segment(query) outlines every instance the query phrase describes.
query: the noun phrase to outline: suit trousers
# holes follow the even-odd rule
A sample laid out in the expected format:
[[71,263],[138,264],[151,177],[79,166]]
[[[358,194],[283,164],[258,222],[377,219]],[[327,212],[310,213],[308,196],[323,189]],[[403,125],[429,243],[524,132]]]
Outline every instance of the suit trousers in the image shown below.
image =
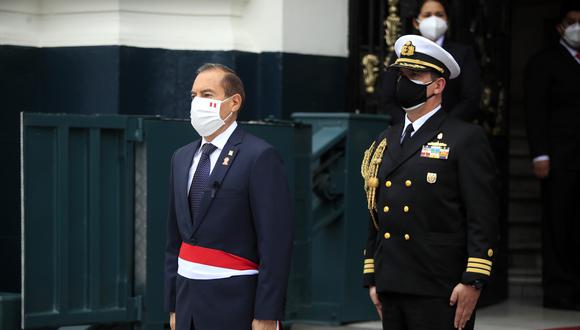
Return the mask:
[[[441,330],[456,330],[454,326],[454,322],[456,306],[449,306],[449,298],[422,296],[390,292],[378,293],[382,306],[382,312],[383,316],[382,325],[384,330],[424,330],[428,329]],[[464,329],[469,330],[473,330],[475,319],[475,310],[469,321]]]
[[580,204],[580,171],[553,168],[550,172],[549,177],[542,183],[544,203],[544,214],[542,235],[543,241],[543,279],[544,295],[545,299],[557,298],[566,298],[580,303],[580,260],[577,256],[580,252]]
[[251,330],[251,326],[254,315],[254,308],[257,280],[257,275],[236,276],[224,279],[208,280],[193,280],[177,275],[176,287],[177,291],[176,316],[176,330],[223,330],[227,329],[238,330]]

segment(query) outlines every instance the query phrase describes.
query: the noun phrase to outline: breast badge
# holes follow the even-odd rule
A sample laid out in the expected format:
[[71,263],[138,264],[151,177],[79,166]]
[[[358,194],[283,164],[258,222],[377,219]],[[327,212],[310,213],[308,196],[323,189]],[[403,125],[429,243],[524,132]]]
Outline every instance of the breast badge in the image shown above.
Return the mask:
[[437,173],[428,172],[426,177],[426,181],[431,184],[432,184],[436,183],[437,179]]

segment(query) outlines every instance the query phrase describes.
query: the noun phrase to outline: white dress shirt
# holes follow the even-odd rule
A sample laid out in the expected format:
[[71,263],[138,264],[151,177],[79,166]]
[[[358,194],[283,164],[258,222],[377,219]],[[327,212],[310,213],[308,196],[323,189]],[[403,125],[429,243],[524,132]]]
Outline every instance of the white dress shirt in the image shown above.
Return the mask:
[[[211,174],[225,145],[232,134],[237,127],[237,122],[234,121],[226,130],[214,138],[211,142],[216,148],[210,156],[210,174]],[[208,143],[204,137],[202,140],[201,145],[198,149],[194,155],[192,165],[189,171],[188,182],[188,195],[192,180],[198,165],[202,153],[201,151],[204,144]]]
[[438,111],[441,109],[441,105],[439,105],[432,110],[421,117],[412,122],[409,120],[408,115],[405,115],[405,121],[404,126],[402,131],[401,140],[404,135],[404,133],[408,125],[408,124],[412,124],[414,130],[411,134],[411,137],[417,132],[424,123]]

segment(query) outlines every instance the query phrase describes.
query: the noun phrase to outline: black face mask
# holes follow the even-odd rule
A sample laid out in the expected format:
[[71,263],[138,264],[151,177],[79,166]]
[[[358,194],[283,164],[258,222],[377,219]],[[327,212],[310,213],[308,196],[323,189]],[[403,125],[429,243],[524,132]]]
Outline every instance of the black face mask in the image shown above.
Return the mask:
[[419,84],[412,81],[405,76],[401,75],[397,82],[397,96],[400,106],[406,111],[410,111],[415,109],[419,107],[425,103],[429,98],[435,95],[434,93],[427,98],[427,87],[435,81],[434,80],[426,84]]

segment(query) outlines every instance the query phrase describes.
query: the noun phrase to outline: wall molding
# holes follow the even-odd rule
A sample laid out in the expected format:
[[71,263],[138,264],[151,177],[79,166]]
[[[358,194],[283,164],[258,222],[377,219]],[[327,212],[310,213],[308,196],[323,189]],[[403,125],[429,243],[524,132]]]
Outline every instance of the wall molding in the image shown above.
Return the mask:
[[348,18],[348,0],[198,0],[194,1],[176,0],[157,1],[149,0],[103,0],[99,1],[79,0],[5,0],[0,3],[0,44],[37,47],[57,47],[114,45],[181,50],[212,50],[225,51],[234,50],[250,52],[283,52],[344,57],[348,56],[347,36]]

